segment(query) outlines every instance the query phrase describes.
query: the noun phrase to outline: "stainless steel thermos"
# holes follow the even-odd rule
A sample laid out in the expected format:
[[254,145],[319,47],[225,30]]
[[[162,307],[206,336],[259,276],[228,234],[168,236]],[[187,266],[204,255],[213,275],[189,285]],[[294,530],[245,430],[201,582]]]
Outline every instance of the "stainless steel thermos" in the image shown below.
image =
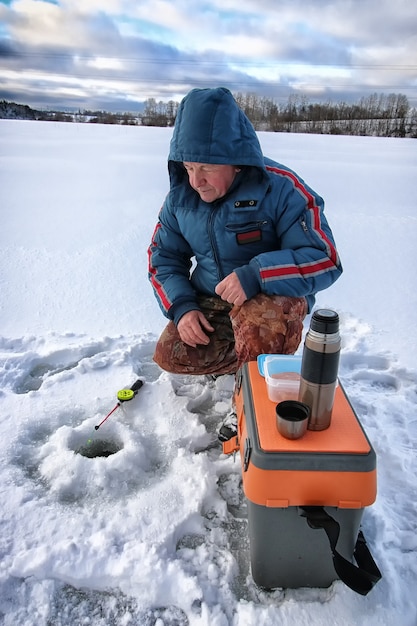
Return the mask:
[[330,426],[338,375],[341,341],[339,331],[339,316],[335,311],[327,309],[319,309],[314,312],[311,319],[310,326],[305,338],[304,348],[302,357],[299,400],[310,407],[310,417],[307,429],[316,431],[324,430]]

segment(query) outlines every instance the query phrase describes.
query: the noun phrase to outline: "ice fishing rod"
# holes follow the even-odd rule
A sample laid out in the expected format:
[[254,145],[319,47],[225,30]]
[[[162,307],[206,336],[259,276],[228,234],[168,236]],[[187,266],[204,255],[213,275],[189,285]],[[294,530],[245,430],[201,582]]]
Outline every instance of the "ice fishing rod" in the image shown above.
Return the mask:
[[137,394],[139,390],[143,385],[145,381],[138,379],[130,388],[126,389],[122,389],[117,392],[118,401],[116,405],[106,416],[99,424],[95,426],[95,430],[98,430],[103,423],[120,407],[123,402],[129,401],[133,399]]

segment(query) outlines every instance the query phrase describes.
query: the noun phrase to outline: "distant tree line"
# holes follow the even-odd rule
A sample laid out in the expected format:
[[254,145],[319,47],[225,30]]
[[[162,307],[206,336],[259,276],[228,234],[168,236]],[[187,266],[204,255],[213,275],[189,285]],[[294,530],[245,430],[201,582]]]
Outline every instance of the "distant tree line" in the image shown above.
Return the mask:
[[[311,103],[305,95],[291,95],[285,104],[277,104],[274,100],[251,93],[246,94],[236,93],[234,96],[238,104],[252,122],[256,130],[279,132],[293,132],[407,137],[417,137],[417,110],[410,107],[407,97],[402,94],[374,94],[361,98],[358,103],[350,104],[343,102]],[[174,124],[178,106],[177,102],[157,102],[153,98],[146,100],[144,110],[141,116],[141,124],[151,126],[170,126]]]
[[[238,104],[252,122],[256,130],[278,132],[292,132],[394,137],[408,137],[417,138],[417,109],[411,107],[406,96],[402,94],[373,94],[362,98],[356,103],[339,102],[313,103],[304,95],[290,95],[286,103],[277,103],[272,99],[261,97],[253,93],[236,93],[234,96]],[[37,111],[27,106],[4,101],[0,101],[0,118],[44,120],[93,123],[168,127],[174,125],[179,102],[172,101],[164,102],[150,98],[145,101],[143,111],[139,114],[84,110],[69,114],[61,111]]]
[[291,95],[286,103],[278,104],[268,98],[260,98],[253,94],[236,94],[235,98],[240,106],[252,122],[257,130],[265,130],[279,132],[294,132],[359,135],[391,136],[396,137],[417,136],[417,110],[410,107],[407,97],[402,94],[374,94],[361,98],[359,102],[351,104],[344,102],[311,103],[304,95]]

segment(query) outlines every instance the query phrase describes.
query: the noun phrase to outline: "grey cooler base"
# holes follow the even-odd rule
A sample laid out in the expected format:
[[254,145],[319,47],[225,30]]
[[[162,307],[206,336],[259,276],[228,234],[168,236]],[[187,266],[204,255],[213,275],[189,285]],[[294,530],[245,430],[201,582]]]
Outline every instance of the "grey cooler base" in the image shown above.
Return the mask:
[[[331,550],[327,536],[323,529],[314,529],[309,526],[305,517],[300,516],[300,507],[278,508],[271,508],[248,502],[248,512],[252,577],[257,585],[266,589],[312,587],[325,588],[338,578],[333,565]],[[340,524],[340,534],[337,546],[338,552],[351,562],[364,509],[341,509],[333,507],[324,507],[327,513]]]

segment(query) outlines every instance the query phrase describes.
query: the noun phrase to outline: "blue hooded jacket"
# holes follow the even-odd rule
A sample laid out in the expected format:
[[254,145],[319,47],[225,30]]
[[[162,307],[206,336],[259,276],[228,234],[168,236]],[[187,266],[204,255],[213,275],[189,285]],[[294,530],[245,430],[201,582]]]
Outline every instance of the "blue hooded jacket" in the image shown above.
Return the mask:
[[[305,297],[311,311],[315,293],[328,287],[340,276],[342,269],[331,231],[323,213],[324,202],[297,174],[281,164],[264,157],[254,127],[226,88],[194,89],[180,102],[171,143],[168,163],[170,190],[162,207],[149,249],[149,277],[163,314],[176,323],[188,311],[198,308],[197,294],[215,295],[215,286],[231,272],[235,271],[248,299],[259,293]],[[235,165],[241,168],[225,196],[210,203],[204,201],[190,185],[183,162]]]

